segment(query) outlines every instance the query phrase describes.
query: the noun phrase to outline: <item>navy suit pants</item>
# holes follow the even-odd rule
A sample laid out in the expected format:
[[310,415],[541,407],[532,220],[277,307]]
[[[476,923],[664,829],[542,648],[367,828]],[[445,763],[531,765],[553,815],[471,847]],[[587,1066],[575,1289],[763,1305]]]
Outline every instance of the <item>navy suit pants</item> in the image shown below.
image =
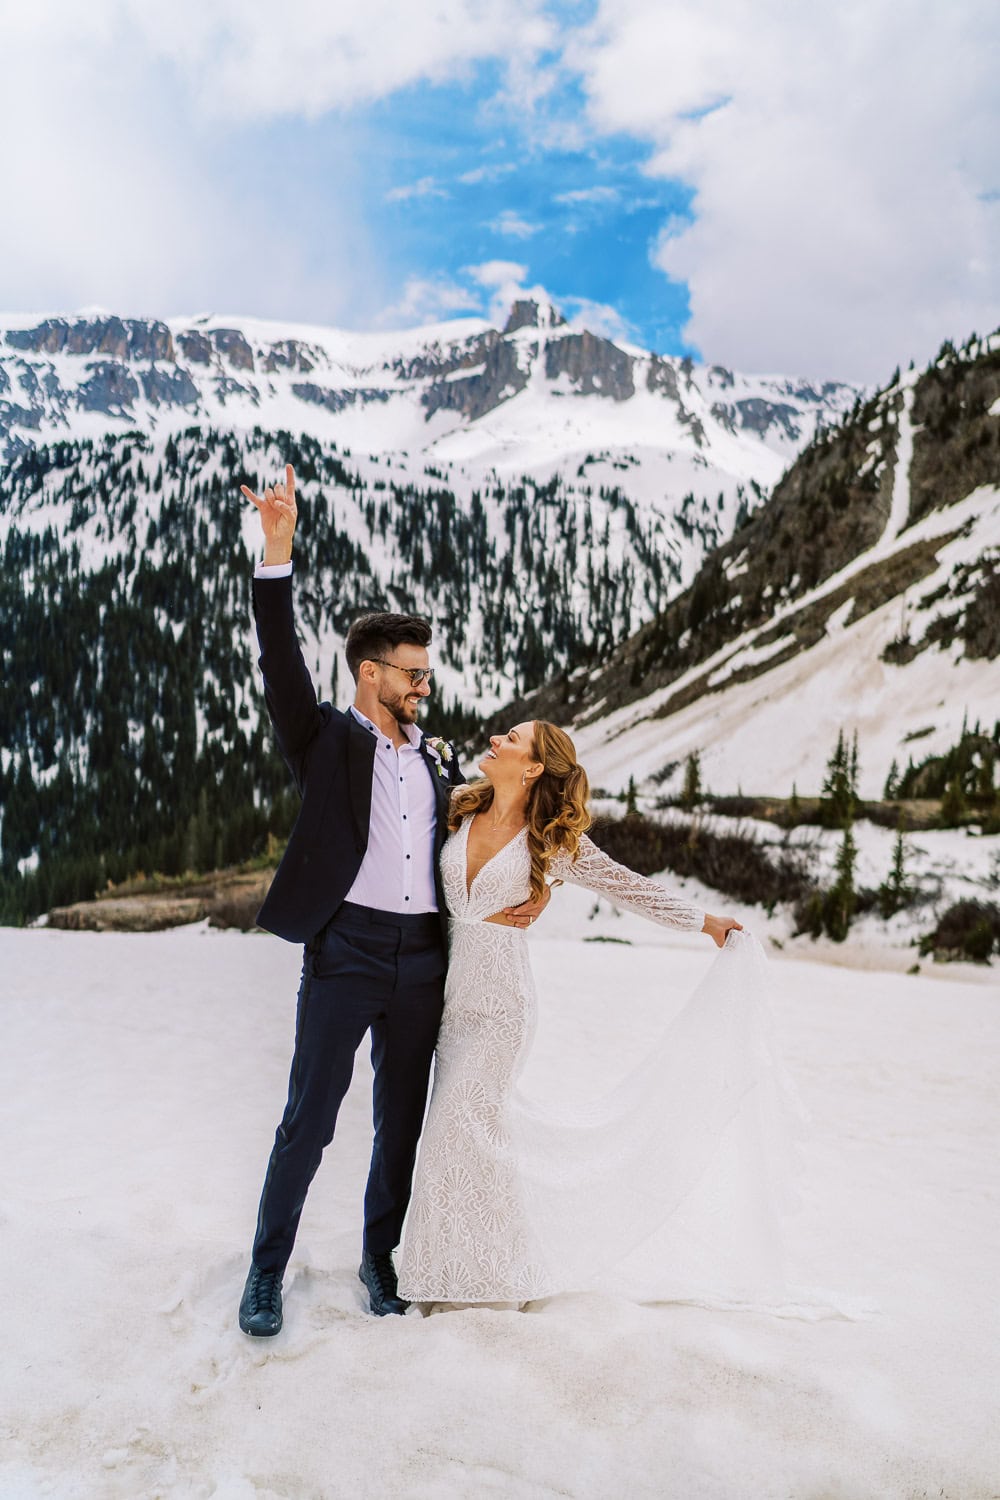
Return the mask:
[[395,915],[345,903],[306,949],[297,1008],[295,1042],[287,1101],[266,1172],[253,1248],[254,1264],[282,1272],[290,1256],[309,1185],[334,1134],[339,1107],[350,1084],[357,1048],[370,1030],[374,1081],[373,1102],[374,1142],[364,1207],[364,1248],[374,1252],[391,1250],[398,1244],[409,1199],[415,1156],[426,1104],[430,1070],[442,1012],[446,958],[439,915]]

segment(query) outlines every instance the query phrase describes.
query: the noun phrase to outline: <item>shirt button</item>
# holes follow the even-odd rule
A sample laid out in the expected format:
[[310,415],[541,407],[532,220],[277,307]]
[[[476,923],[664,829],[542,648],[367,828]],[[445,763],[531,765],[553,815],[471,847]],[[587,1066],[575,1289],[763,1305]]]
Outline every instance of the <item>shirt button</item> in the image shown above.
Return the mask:
[[407,901],[409,901],[410,897],[408,895],[403,898]]
[[408,861],[411,857],[411,856],[409,853],[405,856]]
[[405,821],[407,817],[407,814],[404,813],[402,816]]

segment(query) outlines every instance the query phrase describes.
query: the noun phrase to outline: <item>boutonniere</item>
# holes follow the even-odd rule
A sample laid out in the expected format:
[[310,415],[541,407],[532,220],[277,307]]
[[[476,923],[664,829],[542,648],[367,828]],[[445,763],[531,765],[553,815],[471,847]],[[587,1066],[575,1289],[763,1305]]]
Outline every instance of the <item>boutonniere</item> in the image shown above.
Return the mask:
[[433,738],[425,737],[425,744],[429,753],[434,761],[437,774],[443,779],[450,779],[447,765],[454,759],[454,752],[452,746],[442,738],[438,737]]

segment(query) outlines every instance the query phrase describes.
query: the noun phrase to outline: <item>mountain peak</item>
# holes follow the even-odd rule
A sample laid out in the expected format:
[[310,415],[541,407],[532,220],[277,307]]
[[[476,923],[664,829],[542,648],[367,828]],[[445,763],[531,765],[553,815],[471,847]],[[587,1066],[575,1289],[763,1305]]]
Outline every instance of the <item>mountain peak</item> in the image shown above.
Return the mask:
[[532,327],[542,329],[566,326],[566,320],[552,303],[540,303],[533,299],[519,299],[514,302],[502,333],[506,336],[525,327]]

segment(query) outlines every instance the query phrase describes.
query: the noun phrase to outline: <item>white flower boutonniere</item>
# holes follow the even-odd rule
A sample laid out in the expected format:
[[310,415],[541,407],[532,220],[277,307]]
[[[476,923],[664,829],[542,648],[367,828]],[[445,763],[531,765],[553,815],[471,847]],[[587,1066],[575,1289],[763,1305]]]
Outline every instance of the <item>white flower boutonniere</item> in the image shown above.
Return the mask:
[[439,776],[444,779],[449,779],[449,773],[446,766],[454,759],[454,752],[452,746],[442,738],[438,737],[433,738],[425,737],[425,743],[430,754],[435,762],[435,768]]

